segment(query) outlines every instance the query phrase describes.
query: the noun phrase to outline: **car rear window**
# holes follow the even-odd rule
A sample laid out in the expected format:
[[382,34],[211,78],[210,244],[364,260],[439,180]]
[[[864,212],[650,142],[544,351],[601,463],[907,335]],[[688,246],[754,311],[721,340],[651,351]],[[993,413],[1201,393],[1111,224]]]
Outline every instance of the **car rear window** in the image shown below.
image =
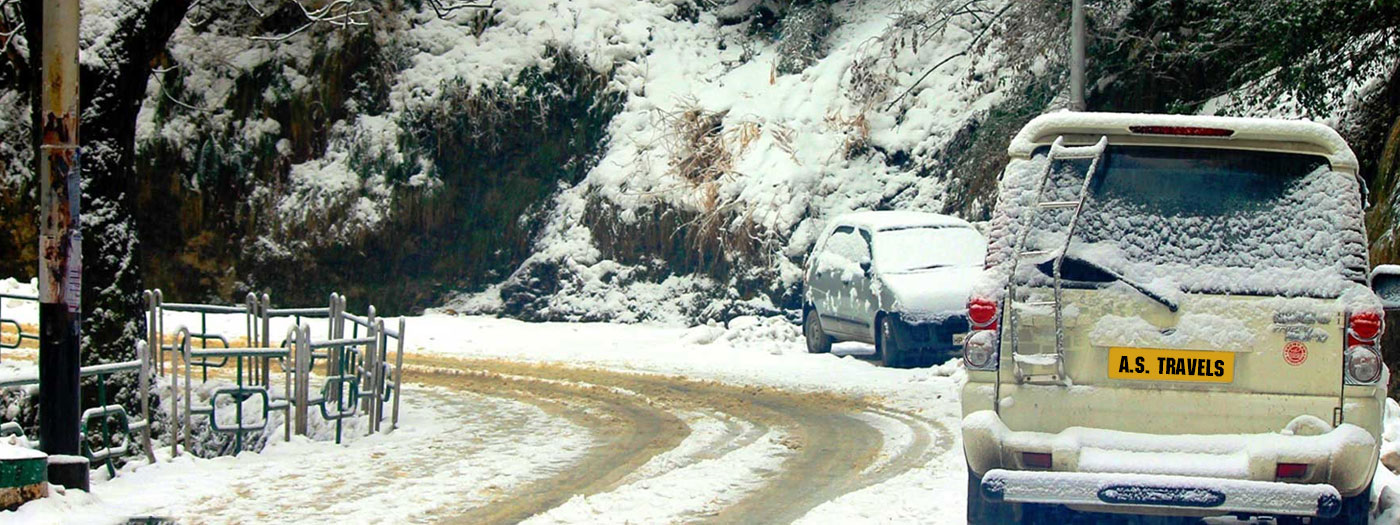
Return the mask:
[[[1257,295],[1337,296],[1353,282],[1363,282],[1367,262],[1359,186],[1353,176],[1332,171],[1325,158],[1311,155],[1241,150],[1110,145],[1095,173],[1071,249],[1075,256],[1092,260],[1138,282],[1153,282],[1184,291]],[[1039,179],[1047,167],[1048,148],[1042,148],[1030,160],[1012,164],[1003,179],[1001,199],[993,221],[993,265],[1006,263],[1019,225],[1011,219],[1028,213]],[[1062,159],[1051,165],[1051,184],[1043,200],[1076,201],[1091,159]],[[1028,250],[1059,250],[1073,209],[1041,209],[1028,241]]]

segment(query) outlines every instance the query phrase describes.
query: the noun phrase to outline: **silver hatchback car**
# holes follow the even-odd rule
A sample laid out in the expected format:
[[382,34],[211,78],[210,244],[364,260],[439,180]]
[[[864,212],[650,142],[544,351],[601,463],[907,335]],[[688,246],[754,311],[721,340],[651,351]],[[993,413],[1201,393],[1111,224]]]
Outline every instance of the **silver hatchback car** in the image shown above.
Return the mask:
[[834,341],[857,341],[876,345],[875,358],[888,366],[921,366],[940,362],[961,354],[961,337],[970,329],[965,312],[971,287],[981,274],[987,248],[987,240],[965,220],[943,215],[900,211],[873,211],[842,215],[829,222],[808,259],[806,272],[803,328],[809,352],[828,353]]

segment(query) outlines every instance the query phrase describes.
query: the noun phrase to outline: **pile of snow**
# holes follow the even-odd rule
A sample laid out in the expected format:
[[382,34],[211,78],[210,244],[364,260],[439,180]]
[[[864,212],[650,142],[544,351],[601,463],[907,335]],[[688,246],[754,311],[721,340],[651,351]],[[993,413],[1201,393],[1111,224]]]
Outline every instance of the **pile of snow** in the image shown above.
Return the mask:
[[754,349],[776,355],[787,353],[805,353],[806,349],[799,328],[786,318],[779,316],[762,317],[754,316],[739,316],[729,321],[726,327],[721,327],[716,323],[692,327],[684,333],[682,340],[689,344],[704,345],[722,343]]

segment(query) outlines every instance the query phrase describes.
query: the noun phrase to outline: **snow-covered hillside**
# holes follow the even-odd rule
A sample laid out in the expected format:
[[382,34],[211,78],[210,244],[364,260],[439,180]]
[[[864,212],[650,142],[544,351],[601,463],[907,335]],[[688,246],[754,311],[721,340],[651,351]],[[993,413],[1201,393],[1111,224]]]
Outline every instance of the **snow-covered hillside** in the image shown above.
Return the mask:
[[[949,0],[505,0],[441,14],[423,0],[369,6],[350,26],[310,24],[294,0],[194,3],[156,64],[136,126],[136,221],[146,284],[183,298],[227,301],[253,289],[298,303],[318,301],[334,289],[394,310],[431,306],[533,319],[700,320],[795,308],[800,297],[798,275],[814,237],[829,217],[853,209],[905,209],[951,213],[973,221],[987,218],[1008,139],[1025,120],[1064,105],[1065,3],[1051,1]],[[1337,125],[1362,155],[1364,174],[1393,169],[1376,160],[1395,110],[1382,104],[1395,89],[1396,9],[1366,0],[1340,0],[1334,9],[1296,0],[1242,8],[1223,1],[1202,2],[1192,11],[1165,10],[1122,0],[1090,1],[1090,108],[1313,117]],[[0,265],[14,276],[29,273],[33,178],[28,176],[26,101],[0,66],[0,205],[11,236],[0,236],[0,249],[14,246],[21,260]],[[141,2],[87,1],[83,8],[84,65],[108,66],[109,34]],[[1224,54],[1201,34],[1233,46],[1245,37],[1255,46]],[[1362,24],[1334,24],[1342,11],[1367,13]],[[1372,233],[1387,231],[1394,220],[1380,213]]]
[[[475,312],[505,312],[541,318],[638,320],[722,317],[736,309],[773,311],[795,297],[805,256],[828,218],[853,210],[897,208],[939,212],[964,210],[952,207],[947,180],[916,169],[940,158],[959,129],[1002,99],[1012,82],[1001,71],[995,47],[976,48],[976,20],[950,24],[941,35],[920,34],[909,22],[928,8],[891,2],[842,2],[808,7],[804,16],[824,18],[826,24],[815,29],[819,50],[808,50],[810,65],[786,72],[781,65],[794,53],[785,44],[796,35],[786,34],[772,42],[756,36],[742,21],[759,2],[743,2],[698,14],[694,20],[672,20],[677,4],[650,11],[628,6],[622,13],[584,8],[576,18],[608,29],[589,28],[589,33],[608,35],[607,41],[635,42],[610,56],[629,56],[612,74],[629,93],[623,109],[609,124],[610,141],[600,160],[583,181],[554,195],[545,225],[528,260],[502,285],[452,300],[450,308]],[[679,235],[686,249],[702,261],[666,253]],[[990,203],[975,198],[969,209],[983,211]],[[970,47],[980,50],[983,58],[957,55]],[[673,225],[674,231],[653,232],[656,222]],[[688,266],[702,271],[687,276],[673,269]],[[919,77],[944,59],[948,61],[919,82]],[[733,272],[703,272],[707,267],[723,267]],[[648,246],[649,236],[665,238]]]
[[[644,0],[502,1],[489,10],[468,10],[441,17],[426,5],[367,15],[365,28],[320,25],[281,40],[278,29],[292,19],[284,0],[198,7],[176,33],[166,63],[150,81],[136,141],[153,176],[168,177],[204,207],[174,204],[212,233],[233,229],[230,236],[184,234],[180,244],[152,231],[159,285],[221,297],[269,287],[292,299],[325,295],[274,271],[289,264],[315,265],[326,281],[408,279],[404,291],[378,290],[380,305],[424,304],[424,285],[469,292],[449,302],[452,309],[544,319],[705,319],[794,306],[801,265],[825,219],[848,210],[900,208],[983,216],[991,202],[967,191],[969,175],[949,173],[970,126],[1038,68],[1012,67],[1000,52],[992,22],[1008,3],[978,2],[966,12],[946,1],[833,2]],[[86,13],[89,39],[111,14],[95,3]],[[347,247],[382,264],[341,265]],[[214,258],[234,259],[237,268],[211,263]],[[227,225],[229,214],[251,222]]]

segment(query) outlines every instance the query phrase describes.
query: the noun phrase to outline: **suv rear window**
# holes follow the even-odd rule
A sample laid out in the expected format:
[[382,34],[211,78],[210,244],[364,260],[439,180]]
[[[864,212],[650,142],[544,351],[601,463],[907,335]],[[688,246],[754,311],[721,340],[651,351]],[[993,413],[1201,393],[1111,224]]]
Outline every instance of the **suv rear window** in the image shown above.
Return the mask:
[[[1093,179],[1070,253],[1093,261],[1138,282],[1153,282],[1185,291],[1233,294],[1335,296],[1354,282],[1363,282],[1367,260],[1359,187],[1353,176],[1331,171],[1326,158],[1310,155],[1239,150],[1109,145]],[[1023,217],[1033,199],[1037,183],[1046,168],[1048,148],[1041,148],[1030,161],[1012,164],[1003,180],[1001,200],[993,223],[993,250],[999,252],[988,261],[997,264],[1007,263],[1014,236],[1004,234],[1020,229],[1008,217]],[[1044,201],[1076,201],[1091,159],[1055,160]],[[1073,209],[1041,209],[1026,250],[1059,250]]]

